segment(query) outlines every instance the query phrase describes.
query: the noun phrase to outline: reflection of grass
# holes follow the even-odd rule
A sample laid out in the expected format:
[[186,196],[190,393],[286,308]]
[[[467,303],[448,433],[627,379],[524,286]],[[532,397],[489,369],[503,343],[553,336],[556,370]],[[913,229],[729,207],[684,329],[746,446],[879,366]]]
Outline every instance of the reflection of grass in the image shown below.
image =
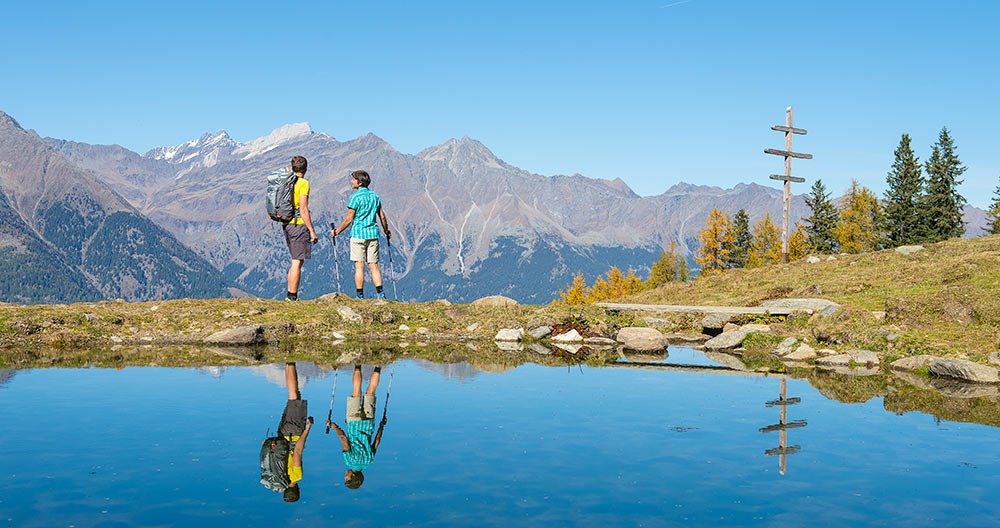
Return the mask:
[[[831,343],[906,356],[921,353],[962,357],[971,357],[994,349],[1000,325],[1000,296],[989,294],[1000,289],[1000,235],[971,239],[954,239],[930,245],[924,250],[908,256],[889,250],[863,255],[836,256],[836,260],[810,264],[801,259],[786,266],[776,265],[748,270],[736,269],[709,275],[687,283],[671,283],[630,297],[622,301],[655,304],[680,304],[753,306],[779,291],[787,291],[784,297],[823,297],[845,305],[847,313],[828,325],[827,333]],[[904,337],[893,344],[871,331],[883,324],[897,327]],[[805,329],[806,324],[800,320],[782,323],[782,327],[791,331],[795,325]],[[887,312],[885,321],[876,321],[870,314],[871,310]]]

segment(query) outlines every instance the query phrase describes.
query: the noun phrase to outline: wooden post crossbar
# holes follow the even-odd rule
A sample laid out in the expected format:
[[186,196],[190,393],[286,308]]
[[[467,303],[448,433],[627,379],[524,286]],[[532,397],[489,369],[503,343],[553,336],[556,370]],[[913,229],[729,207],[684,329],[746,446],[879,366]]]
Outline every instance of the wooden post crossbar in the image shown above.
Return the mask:
[[785,150],[767,148],[763,151],[767,154],[784,156],[784,175],[769,175],[771,179],[784,181],[783,197],[782,238],[781,263],[789,263],[789,224],[790,182],[803,183],[805,178],[791,176],[791,158],[806,159],[812,159],[812,154],[792,152],[792,138],[794,134],[806,135],[807,131],[793,127],[793,110],[790,105],[786,110],[786,126],[772,125],[770,129],[785,133]]

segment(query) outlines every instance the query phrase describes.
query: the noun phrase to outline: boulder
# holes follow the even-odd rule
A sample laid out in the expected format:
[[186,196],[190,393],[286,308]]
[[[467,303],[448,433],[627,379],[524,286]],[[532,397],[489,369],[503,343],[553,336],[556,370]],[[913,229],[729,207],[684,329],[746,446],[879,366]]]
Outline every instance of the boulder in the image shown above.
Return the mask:
[[[423,335],[428,335],[431,333],[429,329],[425,327],[418,327],[416,331],[418,334]],[[523,330],[522,333],[523,335]]]
[[463,317],[468,314],[468,310],[461,308],[450,308],[443,310],[443,314],[453,320]]
[[474,332],[476,330],[481,326],[479,322],[475,322],[466,327],[466,331],[470,332]]
[[584,341],[583,336],[575,329],[571,329],[568,331],[554,336],[550,339],[554,343],[579,343]]
[[250,325],[219,331],[203,339],[203,342],[211,344],[238,345],[251,345],[266,344],[266,338],[265,336],[266,326],[258,324],[256,325]]
[[383,324],[393,324],[397,319],[396,314],[389,310],[385,310],[380,312],[378,316],[379,321]]
[[349,298],[349,296],[342,293],[335,292],[333,293],[329,293],[316,298],[315,301],[317,302],[326,303],[333,302],[341,300],[345,300]]
[[837,259],[835,256],[831,255],[826,258],[826,261],[836,261]]
[[851,360],[851,356],[847,354],[838,355],[823,357],[816,360],[816,364],[824,366],[848,366]]
[[874,352],[866,350],[849,350],[847,353],[855,363],[867,365],[878,365],[880,362],[878,355]]
[[410,329],[410,327],[409,326],[405,324],[402,324],[397,328],[401,331],[409,331]]
[[900,246],[895,248],[895,252],[905,255],[909,255],[916,252],[923,250],[925,248],[921,245],[909,245],[905,246]]
[[617,343],[615,340],[603,337],[584,337],[584,343],[590,345],[599,345],[603,346],[614,345]]
[[930,373],[940,376],[952,378],[978,383],[996,383],[1000,382],[997,368],[972,362],[967,360],[952,358],[946,358],[931,362],[928,367]]
[[524,334],[524,330],[520,328],[516,329],[502,329],[497,333],[495,337],[495,341],[506,341],[510,342],[515,341],[521,341]]
[[995,365],[1000,365],[1000,353],[999,353],[995,351],[989,355],[988,359],[988,363]]
[[733,348],[741,344],[749,333],[744,330],[735,330],[735,331],[722,334],[706,342],[704,346],[708,349],[722,349]]
[[627,327],[619,330],[616,338],[617,342],[621,343],[625,349],[640,351],[658,351],[667,347],[667,341],[663,334],[653,328],[631,327]]
[[666,341],[671,344],[690,345],[695,345],[703,343],[707,341],[710,337],[703,334],[670,333],[663,336]]
[[764,324],[747,324],[740,327],[740,328],[749,332],[765,333],[769,334],[771,333],[771,329],[770,325]]
[[705,350],[704,355],[711,360],[736,370],[748,370],[744,362],[736,356],[720,352]]
[[350,307],[346,306],[342,306],[337,309],[338,313],[344,321],[358,323],[362,322],[362,318],[359,313]]
[[542,339],[548,336],[552,333],[552,328],[547,325],[543,325],[531,329],[528,334],[535,339]]
[[791,352],[782,356],[782,359],[794,361],[804,361],[816,358],[817,354],[814,348],[803,342],[798,348]]
[[722,330],[722,333],[726,333],[734,331],[740,328],[739,326],[734,323],[729,322],[725,324]]
[[734,314],[726,313],[710,313],[701,320],[700,324],[703,329],[704,333],[711,335],[717,335],[722,332],[726,324],[730,322]]
[[472,302],[471,305],[476,306],[505,306],[518,305],[517,301],[507,297],[498,295],[489,296],[478,299]]
[[760,305],[764,308],[779,308],[793,310],[811,310],[815,313],[818,313],[825,317],[834,316],[840,310],[841,305],[830,300],[818,298],[795,298],[791,299],[782,299],[766,301]]
[[824,348],[822,349],[817,350],[817,354],[824,356],[829,356],[836,355],[839,353],[835,349]]
[[779,348],[792,348],[798,341],[798,339],[794,337],[788,337],[779,344]]
[[892,362],[890,365],[890,369],[901,371],[914,371],[923,368],[929,367],[930,363],[939,359],[938,357],[924,354],[926,355],[921,355],[906,357],[900,359]]
[[818,256],[811,255],[806,258],[806,262],[812,264],[821,262],[821,260]]

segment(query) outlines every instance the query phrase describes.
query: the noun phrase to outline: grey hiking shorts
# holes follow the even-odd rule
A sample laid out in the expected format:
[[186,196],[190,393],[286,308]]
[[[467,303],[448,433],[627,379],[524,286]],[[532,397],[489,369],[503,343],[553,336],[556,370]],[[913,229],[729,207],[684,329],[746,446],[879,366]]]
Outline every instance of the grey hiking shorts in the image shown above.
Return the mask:
[[307,406],[307,400],[288,400],[278,427],[279,434],[285,436],[299,436],[304,431],[308,415]]
[[304,224],[298,224],[290,223],[283,226],[286,241],[292,260],[306,260],[311,258],[311,249],[312,245],[309,230]]

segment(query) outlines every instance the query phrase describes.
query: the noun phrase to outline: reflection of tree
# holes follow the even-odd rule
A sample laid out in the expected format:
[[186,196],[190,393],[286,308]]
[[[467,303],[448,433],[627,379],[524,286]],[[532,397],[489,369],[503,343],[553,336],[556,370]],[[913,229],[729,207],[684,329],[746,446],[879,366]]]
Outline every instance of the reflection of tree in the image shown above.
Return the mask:
[[0,369],[0,385],[5,384],[11,380],[16,374],[16,370],[10,369]]
[[805,427],[808,423],[804,420],[794,420],[788,423],[787,416],[787,406],[799,403],[801,398],[787,398],[786,391],[787,378],[782,377],[780,381],[780,390],[779,399],[766,402],[767,407],[779,406],[779,423],[760,428],[759,431],[763,433],[779,431],[779,447],[766,450],[765,455],[779,455],[779,473],[785,476],[787,468],[786,455],[798,452],[802,447],[797,445],[793,446],[787,446],[787,429]]

